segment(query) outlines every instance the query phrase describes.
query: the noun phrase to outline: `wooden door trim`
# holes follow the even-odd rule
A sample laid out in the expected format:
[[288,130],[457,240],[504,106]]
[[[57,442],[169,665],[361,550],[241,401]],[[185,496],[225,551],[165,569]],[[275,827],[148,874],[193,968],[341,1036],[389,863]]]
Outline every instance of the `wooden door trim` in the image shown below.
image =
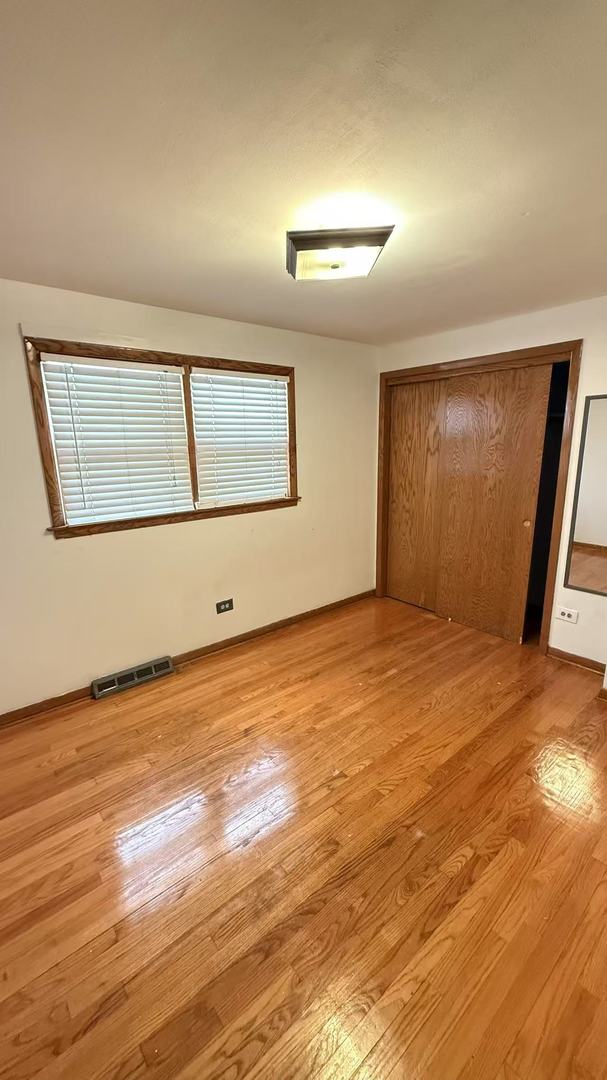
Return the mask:
[[541,652],[547,653],[554,598],[560,545],[563,522],[567,480],[571,453],[573,429],[583,342],[579,340],[572,343],[565,413],[559,465],[547,575],[543,614],[539,645]]
[[376,562],[376,596],[383,598],[386,594],[388,521],[391,437],[391,387],[385,382],[383,373],[380,378],[378,441],[377,514]]
[[380,376],[381,383],[391,386],[410,382],[430,380],[474,372],[533,366],[539,364],[552,364],[565,361],[571,361],[576,349],[581,351],[582,339],[572,341],[556,343],[548,345],[448,361],[383,372]]
[[568,362],[570,366],[565,414],[560,456],[546,585],[543,617],[539,644],[542,654],[547,651],[554,596],[569,463],[571,454],[573,427],[583,340],[579,339],[541,346],[384,372],[380,376],[378,457],[377,549],[376,556],[376,596],[385,596],[387,563],[388,499],[390,442],[391,388],[395,386],[421,381],[441,379],[467,373]]

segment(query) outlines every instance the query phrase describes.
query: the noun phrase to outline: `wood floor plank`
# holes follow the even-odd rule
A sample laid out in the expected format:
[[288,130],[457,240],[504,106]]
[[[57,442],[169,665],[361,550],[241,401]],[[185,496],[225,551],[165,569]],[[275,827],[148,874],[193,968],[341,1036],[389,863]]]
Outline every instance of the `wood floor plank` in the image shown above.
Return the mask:
[[542,899],[522,922],[503,955],[502,970],[495,972],[491,983],[485,989],[482,1000],[491,1002],[491,1017],[486,1024],[477,1026],[468,1043],[469,1057],[457,1080],[489,1080],[498,1062],[507,1062],[516,1072],[515,1063],[507,1058],[510,1048],[540,997],[560,956],[568,956],[573,949],[577,930],[585,909],[602,878],[602,869],[590,856],[587,848],[579,852],[579,858],[571,857]]
[[4,1080],[399,1080],[606,1080],[607,1057],[602,1038],[607,1017],[607,710],[596,699],[600,677],[390,600],[370,598],[191,664],[172,678],[99,703],[82,702],[0,732],[0,752],[7,779],[0,793],[0,1078]]
[[577,1046],[572,1034],[574,1030],[582,1032],[590,1025],[598,1002],[585,988],[575,989],[599,935],[607,922],[607,874],[603,874],[595,889],[565,952],[560,956],[518,1035],[506,1059],[520,1075],[555,1075],[557,1070],[562,1068],[560,1061],[564,1056],[573,1057]]
[[575,1076],[579,1074],[580,1080],[604,1080],[607,1076],[607,1055],[605,1049],[605,1033],[607,1029],[607,1000],[603,999],[598,1002],[590,1028],[582,1038],[581,1045],[576,1048],[574,1060]]

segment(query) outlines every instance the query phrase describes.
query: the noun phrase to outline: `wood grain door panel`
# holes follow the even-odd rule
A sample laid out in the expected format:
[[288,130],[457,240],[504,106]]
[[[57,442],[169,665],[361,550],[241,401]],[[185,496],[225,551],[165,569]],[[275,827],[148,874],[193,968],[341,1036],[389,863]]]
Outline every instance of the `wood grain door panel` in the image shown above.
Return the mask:
[[515,641],[522,639],[551,372],[551,365],[467,374],[446,380],[443,435],[441,442],[439,494],[440,510],[440,555],[436,587],[436,612],[442,616]]
[[438,570],[440,517],[438,501],[439,464],[443,422],[444,379],[427,382],[394,387],[391,393],[390,412],[390,452],[389,471],[387,568],[386,591],[389,596],[434,611]]

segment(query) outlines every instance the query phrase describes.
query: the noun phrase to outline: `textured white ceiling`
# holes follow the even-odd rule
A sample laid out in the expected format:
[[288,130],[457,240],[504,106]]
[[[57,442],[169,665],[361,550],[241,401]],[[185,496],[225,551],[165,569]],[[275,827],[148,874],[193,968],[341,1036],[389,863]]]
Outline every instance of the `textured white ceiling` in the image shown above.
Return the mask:
[[[380,342],[607,292],[607,135],[607,3],[575,0],[212,0],[0,0],[1,52],[0,276],[363,341]],[[400,223],[369,280],[296,284],[285,271],[285,229],[315,222],[308,205],[340,191],[385,200]],[[351,224],[392,224],[358,217]]]

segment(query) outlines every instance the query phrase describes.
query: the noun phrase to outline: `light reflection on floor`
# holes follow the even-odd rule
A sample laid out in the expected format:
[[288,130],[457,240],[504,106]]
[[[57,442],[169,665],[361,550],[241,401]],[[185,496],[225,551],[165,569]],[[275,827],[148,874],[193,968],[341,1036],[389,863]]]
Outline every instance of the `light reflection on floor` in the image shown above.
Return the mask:
[[[287,758],[281,750],[275,748],[262,753],[239,772],[226,778],[219,793],[217,801],[217,831],[229,839],[231,845],[246,844],[275,828],[292,815],[294,808],[294,792],[291,784],[280,778],[287,768]],[[247,799],[246,785],[252,787],[251,796]]]
[[278,748],[274,750],[262,753],[259,757],[245,765],[242,770],[228,776],[222,786],[222,791],[227,792],[237,787],[241,787],[256,780],[261,776],[276,771],[282,771],[285,766],[285,756]]
[[[370,1080],[370,1071],[361,1062],[361,1047],[351,1032],[342,1022],[337,1012],[327,1023],[327,1043],[335,1048],[334,1055],[331,1061],[333,1068],[333,1075],[340,1076],[342,1072],[346,1076],[350,1076],[354,1073],[356,1064],[358,1064],[357,1080]],[[311,1061],[311,1068],[315,1062]]]
[[225,836],[229,838],[231,843],[243,844],[274,829],[286,821],[295,811],[293,791],[291,784],[284,782],[278,782],[249,802],[239,806],[234,812],[224,815],[223,831]]
[[121,861],[127,865],[148,855],[157,849],[162,848],[191,828],[199,825],[205,810],[206,798],[203,793],[198,792],[189,794],[175,801],[116,834],[116,848]]
[[534,768],[534,778],[547,805],[558,812],[579,822],[582,819],[595,820],[600,812],[603,800],[601,773],[580,748],[565,739],[558,739],[542,748],[536,760]]
[[[279,752],[269,752],[247,764],[241,772],[229,776],[213,794],[198,791],[192,792],[159,808],[116,834],[115,848],[124,868],[146,859],[150,868],[169,868],[177,849],[185,850],[184,844],[191,850],[204,841],[211,844],[223,835],[231,847],[246,844],[275,828],[292,816],[296,807],[295,793],[291,784],[274,776],[285,769],[284,756]],[[245,789],[248,783],[253,789],[249,798]]]

